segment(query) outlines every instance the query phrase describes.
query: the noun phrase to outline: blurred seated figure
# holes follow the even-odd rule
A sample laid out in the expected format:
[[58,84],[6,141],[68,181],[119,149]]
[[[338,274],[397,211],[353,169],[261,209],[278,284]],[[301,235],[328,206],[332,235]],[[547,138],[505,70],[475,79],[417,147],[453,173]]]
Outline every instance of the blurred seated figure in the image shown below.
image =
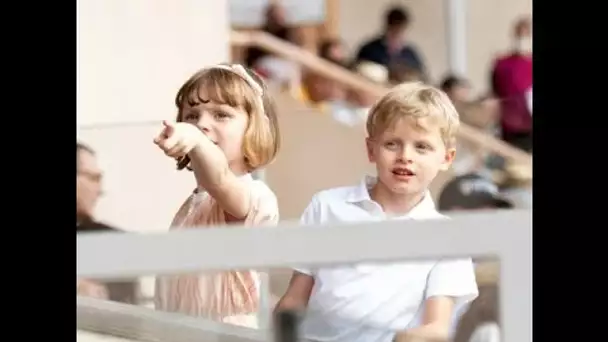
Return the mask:
[[[81,143],[77,143],[77,217],[76,228],[77,234],[96,232],[115,232],[119,230],[97,221],[94,217],[94,209],[102,192],[101,188],[102,173],[97,163],[94,151],[89,147]],[[103,299],[107,299],[127,303],[135,304],[137,291],[137,283],[132,281],[123,281],[103,282],[77,278],[77,295],[88,296]],[[98,257],[103,259],[103,254]]]
[[[470,81],[454,75],[448,75],[441,83],[440,87],[450,98],[458,111],[460,116],[461,122],[492,135],[497,135],[499,107],[497,100],[490,97],[484,97],[478,100],[472,100]],[[458,151],[453,166],[454,172],[458,175],[466,174],[472,172],[484,173],[489,175],[491,171],[488,162],[491,155],[487,151],[476,144],[472,144],[462,139],[458,141]]]
[[[378,99],[376,95],[360,90],[350,89],[346,91],[346,96],[345,100],[335,101],[332,105],[332,114],[335,120],[346,125],[351,126],[365,124],[370,109]],[[355,64],[351,71],[378,85],[386,85],[388,82],[388,69],[382,65],[366,61],[362,61]]]
[[497,99],[490,97],[483,97],[477,100],[472,100],[472,91],[470,83],[467,79],[453,75],[449,75],[441,83],[440,87],[448,96],[452,101],[459,112],[461,121],[467,124],[480,129],[493,132],[498,123],[499,105]]
[[271,3],[266,7],[265,16],[265,22],[261,30],[272,35],[278,38],[283,39],[289,41],[296,41],[296,34],[294,29],[290,27],[287,23],[287,16],[284,7],[277,3]]
[[330,106],[332,102],[344,99],[344,87],[336,81],[312,70],[303,70],[300,84],[290,89],[293,96],[302,103],[322,113],[330,114],[331,110]]
[[[281,87],[290,87],[300,82],[300,68],[298,64],[291,61],[274,55],[258,47],[250,47],[246,50],[245,57],[245,65],[255,71],[271,85],[275,85]],[[292,44],[299,45],[298,38],[295,30],[287,25],[286,20],[286,16],[284,8],[278,4],[271,4],[266,8],[265,21],[262,31],[263,31]]]
[[449,75],[441,82],[440,89],[446,93],[451,100],[455,103],[467,103],[471,101],[471,87],[469,81],[463,78],[459,77],[455,75]]
[[356,56],[356,61],[362,61],[364,60],[380,64],[390,69],[392,65],[402,65],[419,74],[423,80],[427,79],[426,75],[427,73],[424,61],[418,51],[409,41],[407,34],[408,29],[411,22],[411,17],[409,12],[406,8],[399,6],[393,6],[387,10],[385,14],[383,31],[378,36],[363,44],[360,48]]
[[475,173],[471,173],[455,177],[445,185],[440,194],[438,202],[439,211],[472,210],[510,209],[514,207],[513,203],[501,195],[497,186],[488,178]]
[[[269,85],[281,88],[291,88],[299,84],[301,76],[301,69],[299,65],[292,61],[275,55],[257,47],[252,47],[247,50],[245,61],[245,65],[255,71],[258,75],[266,80]],[[290,36],[279,36],[286,41],[295,44]],[[286,34],[290,31],[286,31],[278,34]]]
[[419,70],[411,67],[403,63],[392,63],[388,68],[388,77],[390,85],[395,85],[406,82],[421,82],[426,83],[427,79],[425,75]]
[[319,44],[318,53],[319,57],[331,61],[340,65],[346,65],[346,52],[343,43],[338,39],[328,38],[330,39],[325,39]]

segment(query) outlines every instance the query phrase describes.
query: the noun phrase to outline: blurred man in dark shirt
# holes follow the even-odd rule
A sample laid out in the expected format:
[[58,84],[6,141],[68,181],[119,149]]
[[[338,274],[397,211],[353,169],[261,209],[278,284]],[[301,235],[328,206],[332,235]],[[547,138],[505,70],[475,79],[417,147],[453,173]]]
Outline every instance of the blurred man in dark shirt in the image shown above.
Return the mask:
[[359,50],[357,54],[356,60],[360,61],[364,60],[383,65],[390,70],[397,68],[407,68],[418,73],[423,81],[428,80],[426,68],[423,61],[418,52],[412,45],[408,44],[405,38],[405,34],[410,22],[410,15],[406,9],[399,7],[393,7],[387,11],[385,18],[385,28],[383,33],[379,36],[364,44]]

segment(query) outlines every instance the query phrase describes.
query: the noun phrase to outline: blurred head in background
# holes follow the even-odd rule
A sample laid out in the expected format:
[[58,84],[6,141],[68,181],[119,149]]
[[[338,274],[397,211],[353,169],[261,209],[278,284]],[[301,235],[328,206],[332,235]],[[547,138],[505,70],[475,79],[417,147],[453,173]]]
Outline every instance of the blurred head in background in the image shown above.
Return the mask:
[[513,42],[513,48],[515,52],[526,55],[532,54],[532,22],[530,16],[525,17],[521,18],[516,22],[514,29]]
[[[303,97],[307,99],[307,102],[317,103],[329,101],[342,100],[345,98],[345,87],[338,82],[320,73],[310,70],[304,70],[302,76],[302,91],[305,93]],[[342,44],[338,41],[327,41],[319,47],[320,57],[340,68],[345,68],[345,63],[340,59]]]
[[266,8],[265,15],[265,20],[264,31],[275,35],[279,34],[284,34],[284,32],[287,28],[286,14],[285,10],[281,5],[277,4],[271,4]]
[[406,31],[410,23],[410,15],[406,8],[399,6],[389,8],[385,15],[385,38],[389,46],[389,50],[399,50],[405,43],[405,37]]
[[411,67],[404,63],[400,62],[391,63],[388,68],[388,78],[390,83],[394,85],[406,82],[425,82],[427,81],[424,74],[419,70],[415,68]]
[[453,102],[467,102],[471,101],[471,88],[470,83],[466,79],[459,77],[455,75],[449,75],[442,81],[440,87],[442,91],[444,91]]
[[324,40],[319,44],[318,51],[319,57],[334,62],[334,63],[345,64],[347,56],[344,45],[339,39],[330,38]]
[[102,193],[102,172],[98,164],[94,151],[89,147],[81,143],[77,143],[77,203],[77,221],[88,220],[92,220],[95,207]]

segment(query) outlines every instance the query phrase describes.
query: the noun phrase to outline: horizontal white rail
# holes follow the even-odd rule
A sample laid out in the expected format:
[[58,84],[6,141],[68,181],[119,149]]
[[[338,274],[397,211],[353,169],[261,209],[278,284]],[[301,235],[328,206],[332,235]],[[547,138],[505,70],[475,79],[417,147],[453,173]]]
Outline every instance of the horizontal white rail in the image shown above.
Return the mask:
[[138,341],[153,342],[190,342],[199,341],[222,342],[252,342],[269,341],[266,331],[247,328],[176,314],[167,313],[142,307],[83,297],[77,297],[77,329],[107,335]]
[[[315,226],[300,226],[296,224],[282,224],[277,227],[242,229],[237,227],[213,229],[187,230],[155,234],[117,234],[107,233],[78,235],[77,240],[77,275],[85,277],[133,277],[145,274],[161,274],[226,269],[265,268],[303,265],[307,266],[376,261],[408,260],[426,258],[472,256],[497,256],[501,263],[501,313],[506,341],[531,342],[532,312],[532,218],[531,211],[506,211],[459,215],[450,220],[416,221],[397,221]],[[226,253],[227,249],[239,253]]]

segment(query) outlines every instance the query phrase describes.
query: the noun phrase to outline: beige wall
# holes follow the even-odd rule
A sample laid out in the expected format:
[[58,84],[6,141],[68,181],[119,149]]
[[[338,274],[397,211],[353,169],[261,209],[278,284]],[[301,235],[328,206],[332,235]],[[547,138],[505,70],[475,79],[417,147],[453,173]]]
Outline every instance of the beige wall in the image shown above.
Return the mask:
[[[393,4],[400,4],[408,7],[413,15],[413,22],[410,33],[410,39],[415,44],[426,59],[433,80],[437,82],[448,72],[448,68],[446,32],[446,17],[444,0],[379,0],[375,1],[361,0],[342,0],[340,6],[340,34],[354,54],[362,42],[378,33],[382,27],[384,11]],[[477,91],[484,91],[487,86],[487,74],[491,60],[496,53],[509,47],[509,37],[511,25],[518,16],[531,13],[532,0],[468,0],[467,37],[468,47],[467,51],[469,76]]]
[[[172,162],[156,149],[151,140],[160,128],[160,120],[174,117],[173,97],[181,83],[192,73],[203,66],[227,60],[229,51],[228,38],[229,29],[226,0],[184,0],[176,1],[154,0],[78,0],[77,20],[78,32],[77,98],[78,104],[79,138],[97,151],[106,173],[105,185],[106,193],[98,208],[99,218],[129,230],[159,230],[168,227],[172,214],[189,193],[192,186],[191,176],[184,173],[178,175]],[[128,122],[136,124],[122,126]]]

